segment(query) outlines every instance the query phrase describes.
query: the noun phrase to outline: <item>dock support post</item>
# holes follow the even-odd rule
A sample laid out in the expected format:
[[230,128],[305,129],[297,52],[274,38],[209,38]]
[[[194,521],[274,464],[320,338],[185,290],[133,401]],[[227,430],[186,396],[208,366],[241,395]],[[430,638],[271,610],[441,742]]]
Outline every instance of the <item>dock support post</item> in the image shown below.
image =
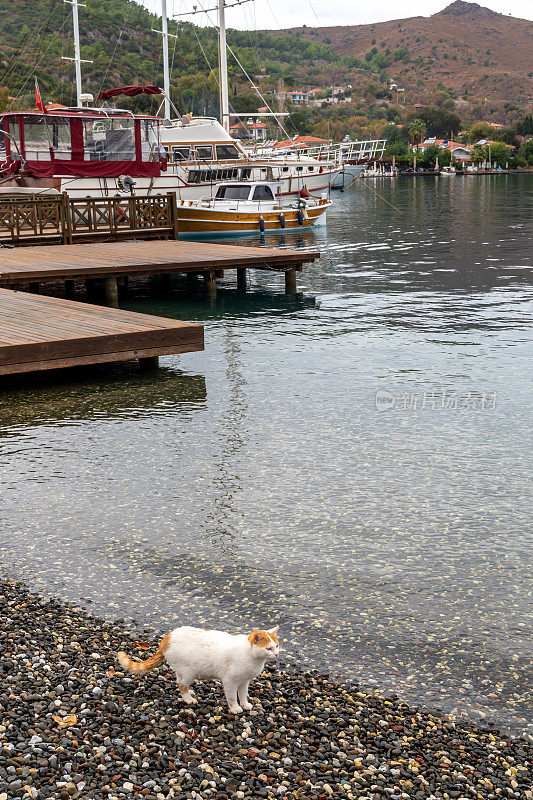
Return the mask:
[[245,292],[247,287],[247,281],[246,268],[237,268],[237,285],[238,291]]
[[40,286],[39,282],[30,282],[29,285],[29,290],[30,292],[35,294],[39,294],[40,288]]
[[160,279],[161,289],[165,292],[171,292],[171,277],[172,277],[170,272],[160,273]]
[[129,281],[128,276],[123,276],[117,280],[118,284],[119,294],[125,297],[128,295],[129,285]]
[[67,299],[73,299],[75,295],[75,285],[74,280],[67,279],[69,280],[65,280],[65,295]]
[[139,364],[140,368],[144,371],[155,369],[159,366],[159,358],[160,357],[156,356],[149,357],[139,358]]
[[118,308],[118,285],[116,277],[110,277],[105,279],[105,286],[106,302],[108,306]]
[[95,300],[98,294],[98,284],[97,279],[89,278],[85,281],[87,297],[91,302]]
[[285,290],[286,294],[294,295],[297,291],[296,276],[296,270],[293,266],[285,271]]
[[214,270],[210,270],[203,273],[204,275],[205,289],[206,293],[210,299],[216,298],[217,288],[216,277],[216,273]]

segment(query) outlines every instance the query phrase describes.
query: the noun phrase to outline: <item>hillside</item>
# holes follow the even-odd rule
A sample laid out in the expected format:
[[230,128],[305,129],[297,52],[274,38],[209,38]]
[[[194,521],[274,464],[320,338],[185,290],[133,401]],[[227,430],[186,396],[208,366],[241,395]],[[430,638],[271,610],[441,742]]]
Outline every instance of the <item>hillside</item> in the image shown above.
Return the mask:
[[[228,40],[247,72],[255,77],[265,95],[273,93],[281,78],[287,87],[328,87],[334,84],[351,84],[359,115],[375,102],[392,103],[395,98],[388,92],[391,80],[407,90],[400,97],[405,111],[418,102],[452,106],[464,119],[489,118],[509,123],[531,109],[533,64],[532,23],[495,13],[478,5],[459,0],[435,15],[366,25],[256,32],[229,30]],[[75,101],[73,64],[61,56],[73,56],[71,7],[60,0],[0,0],[0,108],[6,105],[7,94],[17,99],[10,106],[24,108],[33,105],[33,74],[37,75],[45,99],[72,105]],[[161,40],[151,29],[160,27],[161,21],[133,0],[86,0],[86,8],[80,8],[81,56],[94,62],[83,64],[83,89],[97,95],[101,88],[132,83],[154,83],[162,86]],[[181,112],[218,114],[217,55],[216,31],[184,22],[168,24],[176,38],[171,40],[172,97]],[[236,110],[246,112],[260,105],[240,68],[230,56],[231,103]],[[157,101],[143,97],[130,102],[132,108],[155,111]],[[317,116],[328,113],[317,108]]]
[[533,23],[496,13],[475,3],[457,0],[443,10],[429,17],[415,17],[366,25],[313,28],[305,27],[287,30],[285,34],[328,45],[339,55],[360,60],[364,66],[371,65],[378,72],[386,72],[388,77],[405,87],[411,101],[429,102],[432,92],[441,84],[452,88],[459,95],[478,102],[489,102],[499,105],[509,101],[530,108],[533,94]]
[[[69,105],[75,102],[74,66],[62,56],[73,57],[71,7],[60,0],[0,0],[0,86],[6,86],[10,95],[17,98],[16,106],[25,107],[33,103],[33,74],[37,75],[44,98]],[[79,15],[82,58],[93,61],[82,65],[83,88],[96,96],[101,88],[134,83],[163,84],[161,38],[151,29],[161,29],[161,21],[133,0],[86,0],[86,8],[80,8]],[[170,22],[168,31],[178,37],[170,40],[170,60],[173,67],[172,94],[182,113],[191,110],[197,113],[218,113],[218,94],[216,68],[218,60],[216,31],[211,28],[199,28],[188,22]],[[294,36],[244,31],[228,31],[228,42],[236,51],[241,62],[250,75],[261,71],[274,77],[297,73],[303,79],[314,80],[313,67],[319,71],[343,60],[329,46]],[[251,93],[240,68],[231,58],[229,68],[233,96],[242,90]],[[142,98],[132,102],[135,107],[152,101]]]

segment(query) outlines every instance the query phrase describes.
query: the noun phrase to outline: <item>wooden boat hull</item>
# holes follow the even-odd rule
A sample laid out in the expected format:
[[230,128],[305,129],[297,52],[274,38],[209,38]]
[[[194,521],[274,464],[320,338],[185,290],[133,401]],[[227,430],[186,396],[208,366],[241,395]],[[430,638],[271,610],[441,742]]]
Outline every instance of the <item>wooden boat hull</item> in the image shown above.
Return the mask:
[[[323,200],[317,205],[304,209],[301,224],[298,218],[299,212],[296,208],[287,208],[271,211],[244,212],[234,211],[219,211],[212,208],[195,205],[179,204],[177,208],[178,216],[178,234],[203,234],[210,233],[223,234],[271,232],[275,232],[305,228],[315,224],[325,213],[331,202]],[[264,231],[261,230],[261,216],[264,221]],[[281,217],[282,213],[286,221],[283,228]]]

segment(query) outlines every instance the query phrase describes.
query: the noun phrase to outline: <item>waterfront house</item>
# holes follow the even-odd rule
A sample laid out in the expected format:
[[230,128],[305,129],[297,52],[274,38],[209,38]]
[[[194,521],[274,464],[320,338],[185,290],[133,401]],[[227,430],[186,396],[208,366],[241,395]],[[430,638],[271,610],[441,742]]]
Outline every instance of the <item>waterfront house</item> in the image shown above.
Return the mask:
[[443,150],[447,149],[451,152],[453,160],[464,163],[470,161],[470,146],[455,142],[453,140],[443,139],[438,139],[434,137],[429,137],[419,147],[419,151],[424,149],[429,146],[436,146]]
[[230,126],[230,134],[233,138],[242,139],[247,139],[251,138],[255,141],[263,141],[266,139],[267,131],[267,124],[258,121],[256,122],[250,119],[245,123],[241,121]]

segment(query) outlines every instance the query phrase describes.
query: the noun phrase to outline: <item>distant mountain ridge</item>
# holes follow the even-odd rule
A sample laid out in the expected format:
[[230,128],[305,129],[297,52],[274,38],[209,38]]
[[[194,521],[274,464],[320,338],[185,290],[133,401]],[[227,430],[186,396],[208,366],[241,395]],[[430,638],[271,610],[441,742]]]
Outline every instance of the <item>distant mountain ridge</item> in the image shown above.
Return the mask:
[[[468,117],[478,106],[484,118],[512,121],[512,114],[532,113],[533,23],[499,14],[474,3],[458,0],[431,17],[418,17],[372,24],[314,28],[304,26],[283,31],[228,31],[228,40],[248,73],[256,78],[265,93],[273,92],[282,78],[288,87],[316,87],[325,89],[333,84],[353,84],[352,95],[365,104],[386,96],[391,80],[406,90],[404,104],[446,102],[438,93],[444,87],[456,103],[456,110]],[[64,61],[61,56],[73,56],[71,7],[62,0],[0,0],[0,88],[0,107],[5,107],[7,95],[16,97],[19,108],[33,105],[33,76],[37,74],[45,100],[71,104],[76,100],[72,62]],[[81,56],[92,61],[83,65],[83,88],[96,96],[102,88],[134,83],[153,83],[162,86],[161,38],[151,29],[160,29],[161,20],[133,0],[85,0],[86,5],[80,11]],[[217,61],[216,30],[197,27],[189,22],[169,22],[170,31],[178,36],[169,43],[173,67],[172,96],[181,112],[218,114]],[[230,100],[245,113],[256,108],[253,96],[246,106],[243,93],[253,94],[241,70],[230,57]],[[130,103],[136,110],[155,110],[154,101],[139,97]]]
[[312,28],[305,26],[276,32],[327,44],[342,56],[364,59],[374,47],[381,55],[388,49],[392,54],[400,48],[406,48],[407,55],[384,68],[389,76],[402,86],[422,96],[427,95],[441,83],[454,89],[461,95],[480,101],[514,102],[530,109],[533,97],[533,22],[499,14],[476,3],[456,0],[441,11],[428,17],[415,17],[370,24]]

